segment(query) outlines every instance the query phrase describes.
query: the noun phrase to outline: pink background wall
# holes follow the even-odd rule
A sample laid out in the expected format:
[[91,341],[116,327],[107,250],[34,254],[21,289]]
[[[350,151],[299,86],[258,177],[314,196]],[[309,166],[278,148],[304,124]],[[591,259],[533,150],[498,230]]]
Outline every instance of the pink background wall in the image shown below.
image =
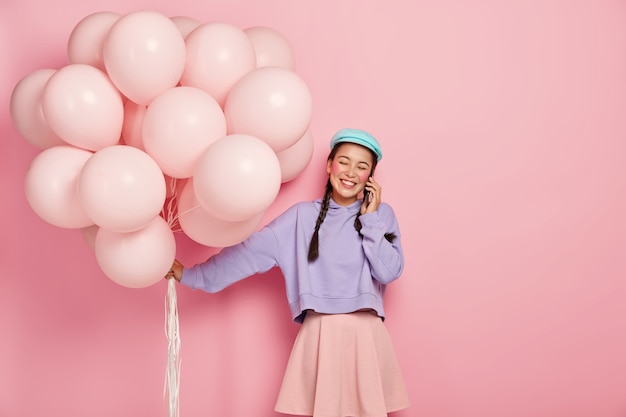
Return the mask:
[[[296,51],[296,70],[310,86],[315,104],[312,129],[317,144],[313,160],[303,175],[283,187],[266,220],[297,201],[321,195],[328,138],[342,126],[370,129],[384,143],[385,157],[377,173],[386,199],[399,215],[407,261],[404,276],[390,287],[387,298],[388,324],[414,405],[396,416],[451,417],[624,417],[626,412],[626,6],[623,1],[480,1],[446,0],[405,1],[343,0],[302,1],[184,0],[3,0],[0,4],[0,183],[2,187],[0,254],[0,416],[167,416],[163,393],[167,349],[164,327],[165,282],[138,291],[121,287],[104,276],[79,232],[49,225],[34,214],[23,196],[23,177],[38,151],[18,135],[8,114],[9,97],[15,84],[30,71],[66,65],[66,42],[73,26],[90,13],[107,10],[122,13],[143,9],[248,27],[265,25],[284,33]],[[298,326],[291,322],[280,275],[274,272],[243,281],[215,296],[178,287],[182,339],[181,416],[271,416],[279,383]],[[186,264],[202,260],[213,250],[180,238],[177,253]]]

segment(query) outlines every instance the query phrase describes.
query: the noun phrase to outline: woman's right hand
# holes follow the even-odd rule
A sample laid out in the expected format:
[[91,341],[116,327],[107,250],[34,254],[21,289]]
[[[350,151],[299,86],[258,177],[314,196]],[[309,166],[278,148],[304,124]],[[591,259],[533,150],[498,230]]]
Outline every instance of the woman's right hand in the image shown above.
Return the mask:
[[168,272],[165,277],[166,279],[170,279],[174,278],[176,281],[180,282],[182,275],[183,271],[183,267],[182,263],[175,259],[170,270]]

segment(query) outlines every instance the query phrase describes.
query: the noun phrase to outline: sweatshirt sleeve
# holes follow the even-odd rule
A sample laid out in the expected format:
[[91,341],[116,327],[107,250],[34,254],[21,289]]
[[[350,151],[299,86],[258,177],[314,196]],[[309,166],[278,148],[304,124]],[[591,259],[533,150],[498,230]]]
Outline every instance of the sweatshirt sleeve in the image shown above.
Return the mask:
[[217,292],[253,274],[265,272],[277,265],[278,247],[273,231],[270,227],[266,227],[254,233],[244,241],[233,246],[224,248],[219,253],[214,255],[205,261],[190,268],[184,268],[181,280],[182,284],[192,289],[199,289],[212,293]]
[[[373,278],[382,283],[386,284],[400,277],[404,267],[404,258],[400,240],[400,234],[398,222],[391,206],[383,203],[379,205],[377,212],[360,215],[360,219],[362,226],[361,232],[363,236],[362,244],[364,249],[365,254],[370,264]],[[385,237],[385,233],[392,233],[396,236],[391,243]]]

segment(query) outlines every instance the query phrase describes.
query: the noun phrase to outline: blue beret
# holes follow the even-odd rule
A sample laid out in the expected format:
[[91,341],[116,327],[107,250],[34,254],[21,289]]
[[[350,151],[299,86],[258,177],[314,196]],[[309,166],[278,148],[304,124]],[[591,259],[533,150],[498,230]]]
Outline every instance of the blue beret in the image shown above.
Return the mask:
[[338,131],[331,139],[330,144],[331,149],[335,147],[338,143],[342,143],[346,142],[353,143],[363,146],[373,151],[376,155],[379,162],[382,158],[382,151],[380,145],[374,136],[365,131],[356,129],[346,128]]

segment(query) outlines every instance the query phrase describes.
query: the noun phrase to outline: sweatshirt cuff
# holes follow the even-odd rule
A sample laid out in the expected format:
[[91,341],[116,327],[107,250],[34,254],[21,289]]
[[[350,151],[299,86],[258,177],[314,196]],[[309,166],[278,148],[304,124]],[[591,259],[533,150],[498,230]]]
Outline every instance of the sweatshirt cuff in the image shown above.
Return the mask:
[[182,276],[180,280],[180,283],[192,289],[196,289],[196,274],[194,270],[192,269],[188,269],[184,268],[183,271]]
[[380,230],[384,235],[385,231],[385,226],[384,222],[380,218],[377,211],[374,212],[363,214],[359,217],[361,224],[364,229],[373,230]]

